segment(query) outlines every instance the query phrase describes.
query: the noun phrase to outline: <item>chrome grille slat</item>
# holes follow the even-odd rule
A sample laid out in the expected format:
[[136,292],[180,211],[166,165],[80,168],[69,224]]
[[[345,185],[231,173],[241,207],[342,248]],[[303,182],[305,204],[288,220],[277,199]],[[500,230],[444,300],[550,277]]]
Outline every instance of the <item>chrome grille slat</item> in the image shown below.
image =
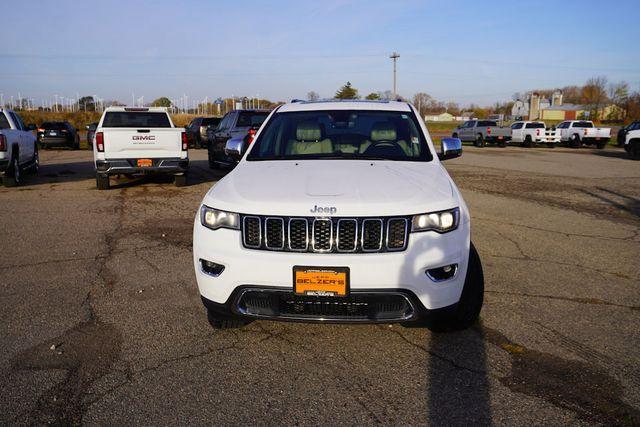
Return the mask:
[[297,217],[250,215],[241,215],[242,241],[244,247],[250,249],[276,251],[310,253],[376,253],[404,251],[408,246],[410,217],[319,217]]

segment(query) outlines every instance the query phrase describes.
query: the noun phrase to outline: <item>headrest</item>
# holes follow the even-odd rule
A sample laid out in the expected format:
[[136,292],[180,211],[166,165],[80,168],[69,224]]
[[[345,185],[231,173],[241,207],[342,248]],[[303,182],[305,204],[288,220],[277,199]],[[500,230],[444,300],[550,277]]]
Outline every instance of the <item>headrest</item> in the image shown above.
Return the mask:
[[296,139],[299,141],[318,141],[322,139],[322,133],[321,129],[320,124],[315,121],[308,121],[302,122],[297,125],[296,134]]
[[373,125],[371,132],[370,139],[372,142],[383,141],[395,141],[397,138],[397,134],[396,129],[394,124],[390,122],[378,122]]

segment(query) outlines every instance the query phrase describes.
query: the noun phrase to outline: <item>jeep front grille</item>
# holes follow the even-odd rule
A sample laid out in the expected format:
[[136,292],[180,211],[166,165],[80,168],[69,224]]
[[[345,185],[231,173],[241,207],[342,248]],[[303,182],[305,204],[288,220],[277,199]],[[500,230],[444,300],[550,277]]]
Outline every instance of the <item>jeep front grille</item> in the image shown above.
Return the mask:
[[284,217],[244,215],[241,222],[242,226],[243,246],[250,249],[322,253],[347,253],[360,252],[375,253],[405,250],[408,243],[409,227],[409,217],[373,218],[369,217],[361,218],[344,218]]

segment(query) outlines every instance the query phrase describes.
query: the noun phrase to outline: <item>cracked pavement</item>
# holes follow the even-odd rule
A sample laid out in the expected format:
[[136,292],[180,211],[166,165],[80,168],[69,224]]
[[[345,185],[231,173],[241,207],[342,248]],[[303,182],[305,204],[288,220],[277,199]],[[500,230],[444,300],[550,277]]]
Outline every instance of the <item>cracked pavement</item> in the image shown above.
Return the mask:
[[485,303],[479,324],[468,330],[446,334],[395,325],[319,325],[258,321],[238,330],[216,331],[209,327],[196,287],[190,252],[193,217],[204,193],[222,174],[208,170],[204,150],[192,151],[194,177],[190,186],[181,189],[164,179],[121,181],[109,192],[96,191],[90,151],[42,151],[42,171],[18,189],[0,188],[0,207],[4,221],[0,234],[4,249],[0,264],[2,334],[0,352],[0,424],[9,424],[363,424],[598,424],[639,425],[640,417],[640,163],[627,160],[618,150],[466,147],[462,158],[445,162],[471,210],[473,224],[472,237],[483,262],[486,284]]

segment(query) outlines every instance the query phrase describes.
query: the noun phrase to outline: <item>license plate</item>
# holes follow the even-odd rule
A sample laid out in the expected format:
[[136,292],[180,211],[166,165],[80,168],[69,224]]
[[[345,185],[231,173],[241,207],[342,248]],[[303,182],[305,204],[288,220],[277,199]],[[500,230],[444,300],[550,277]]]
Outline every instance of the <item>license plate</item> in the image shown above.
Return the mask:
[[599,140],[600,140],[600,137],[597,137],[594,139]]
[[152,165],[152,160],[150,159],[141,159],[137,160],[137,166],[140,167],[151,167]]
[[51,131],[50,134],[52,136],[57,136],[57,132],[53,131]]
[[322,267],[294,266],[293,271],[294,293],[298,295],[336,297],[337,296],[343,297],[348,295],[349,289],[349,267]]
[[498,139],[501,140],[503,139],[503,136],[498,136]]

